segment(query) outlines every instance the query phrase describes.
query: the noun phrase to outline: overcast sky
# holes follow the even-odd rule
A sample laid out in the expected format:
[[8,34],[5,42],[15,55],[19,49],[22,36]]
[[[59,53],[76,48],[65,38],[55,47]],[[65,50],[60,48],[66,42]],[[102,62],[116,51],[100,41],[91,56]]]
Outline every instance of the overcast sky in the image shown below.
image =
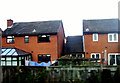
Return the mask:
[[120,0],[1,0],[0,3],[0,28],[2,28],[2,30],[5,30],[7,25],[7,19],[11,19],[15,21],[13,22],[24,22],[39,21],[56,20],[62,20],[66,36],[77,35],[82,35],[82,20],[85,19],[105,19],[114,18],[118,18],[118,3]]

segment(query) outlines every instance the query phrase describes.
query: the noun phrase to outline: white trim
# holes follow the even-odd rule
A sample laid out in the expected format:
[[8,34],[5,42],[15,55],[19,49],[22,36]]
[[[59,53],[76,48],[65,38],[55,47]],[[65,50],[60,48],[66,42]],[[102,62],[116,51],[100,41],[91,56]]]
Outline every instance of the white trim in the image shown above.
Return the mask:
[[[96,54],[99,54],[99,59],[101,59],[101,54],[99,53],[91,53],[91,59],[93,54],[95,55],[95,59],[96,58]],[[100,62],[100,60],[96,61],[99,62]]]
[[[115,55],[115,60],[116,58],[116,55],[120,55],[120,53],[109,53],[108,56],[108,65],[110,65],[110,55]],[[115,65],[117,65],[116,62],[116,60],[115,61]]]
[[83,35],[83,49],[85,53],[85,40]]
[[[108,42],[113,42],[118,42],[118,33],[108,33]],[[114,39],[114,34],[116,34],[117,39],[116,40],[116,41]],[[110,40],[109,36],[112,35],[112,41],[110,41]]]
[[[93,41],[99,41],[98,40],[98,34],[96,33],[94,34],[93,35]],[[95,34],[97,39],[95,40],[95,36],[94,38]]]

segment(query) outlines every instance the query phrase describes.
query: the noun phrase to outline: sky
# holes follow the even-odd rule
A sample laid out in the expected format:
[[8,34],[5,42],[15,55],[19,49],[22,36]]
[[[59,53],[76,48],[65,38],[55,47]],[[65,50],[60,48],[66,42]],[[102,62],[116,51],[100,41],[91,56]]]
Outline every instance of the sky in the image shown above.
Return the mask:
[[65,34],[67,36],[83,35],[82,34],[82,26],[83,28],[82,22],[83,20],[94,19],[105,19],[118,18],[118,3],[120,0],[1,0],[0,3],[0,27],[3,31],[4,30],[7,28],[7,19],[11,19],[15,22],[25,22],[40,21],[57,20],[62,20],[64,28]]

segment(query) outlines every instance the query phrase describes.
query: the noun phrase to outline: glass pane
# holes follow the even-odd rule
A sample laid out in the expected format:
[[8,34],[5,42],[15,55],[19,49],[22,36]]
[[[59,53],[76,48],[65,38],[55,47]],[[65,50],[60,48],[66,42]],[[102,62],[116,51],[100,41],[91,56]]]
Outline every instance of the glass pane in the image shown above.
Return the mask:
[[7,38],[12,38],[12,36],[7,36]]
[[29,36],[25,36],[25,38],[29,38]]
[[12,58],[12,60],[17,60],[17,58]]
[[12,49],[7,49],[6,51],[1,54],[1,55],[5,55]]
[[9,66],[11,66],[11,61],[6,61],[6,65]]
[[117,41],[117,34],[114,34],[114,41]]
[[19,57],[19,60],[21,60],[21,57]]
[[13,49],[6,55],[12,55],[15,51],[15,49]]
[[2,49],[2,52],[6,50],[7,49]]
[[98,58],[100,58],[98,53],[97,55],[96,53],[96,58],[100,59]]
[[120,65],[120,55],[116,55],[116,61],[117,65]]
[[21,61],[19,61],[19,66],[21,66]]
[[17,66],[17,61],[12,61],[12,65],[15,66]]
[[98,35],[94,34],[94,40],[97,40],[97,36]]
[[18,55],[16,51],[13,55]]
[[92,58],[95,58],[95,55],[93,53]]
[[5,61],[1,61],[1,66],[5,66]]
[[110,65],[116,64],[115,63],[115,55],[110,55]]
[[11,60],[11,57],[6,57],[6,60]]
[[1,60],[5,60],[6,59],[2,57]]
[[109,41],[112,41],[112,35],[109,35]]
[[21,58],[24,59],[24,57]]

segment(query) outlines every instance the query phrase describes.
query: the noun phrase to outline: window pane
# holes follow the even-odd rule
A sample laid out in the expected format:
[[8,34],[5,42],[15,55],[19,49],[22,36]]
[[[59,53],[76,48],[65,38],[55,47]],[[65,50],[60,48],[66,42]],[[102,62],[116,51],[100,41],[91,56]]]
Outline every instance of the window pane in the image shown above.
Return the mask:
[[11,66],[11,61],[6,61],[6,65],[9,66]]
[[117,34],[114,34],[114,41],[117,41]]
[[21,61],[19,61],[19,66],[21,66]]
[[17,66],[17,61],[12,61],[12,65],[15,66]]
[[97,36],[98,35],[94,34],[94,40],[97,40]]
[[109,41],[112,41],[112,35],[109,35]]
[[1,60],[5,60],[6,59],[2,57]]
[[6,60],[11,60],[11,57],[6,57]]
[[5,61],[1,61],[1,66],[5,66]]
[[25,43],[29,43],[29,36],[25,36]]
[[99,54],[96,54],[96,58],[100,59],[98,58],[100,58]]
[[93,53],[92,58],[95,58],[95,55]]
[[21,57],[19,57],[19,60],[21,60]]
[[17,58],[12,58],[12,60],[17,60]]
[[116,64],[115,63],[115,55],[110,55],[110,65]]

